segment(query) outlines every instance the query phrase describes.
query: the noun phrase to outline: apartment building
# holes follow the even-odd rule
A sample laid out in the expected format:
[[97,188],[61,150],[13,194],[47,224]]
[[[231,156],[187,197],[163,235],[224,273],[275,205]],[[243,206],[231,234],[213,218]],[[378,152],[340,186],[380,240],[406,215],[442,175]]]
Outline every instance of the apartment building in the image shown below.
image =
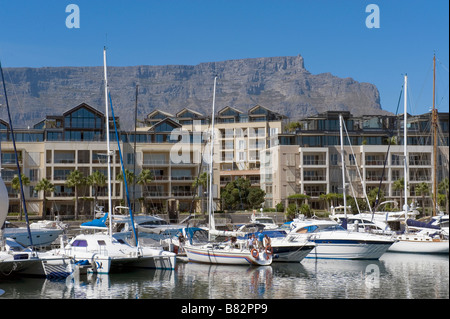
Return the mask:
[[[339,114],[343,115],[345,125],[344,136],[344,155],[346,182],[346,194],[361,198],[372,189],[380,187],[386,199],[399,201],[403,194],[393,186],[395,181],[404,177],[403,122],[403,116],[373,116],[353,117],[349,112],[328,112],[300,120],[300,128],[294,133],[284,133],[279,135],[278,144],[272,151],[279,164],[272,173],[277,180],[273,189],[273,203],[281,202],[287,206],[287,196],[298,193],[310,196],[309,203],[313,208],[324,209],[324,203],[320,199],[320,194],[333,193],[342,193],[343,189],[341,152],[340,147]],[[433,145],[431,122],[431,113],[408,117],[408,151],[409,163],[407,170],[409,185],[409,197],[418,202],[421,196],[415,189],[423,182],[427,183],[431,191],[434,180]],[[436,178],[438,183],[448,176],[449,146],[448,113],[439,113]],[[427,195],[427,205],[431,205],[431,198]]]
[[[399,200],[401,195],[393,186],[393,182],[403,177],[403,116],[372,116],[354,117],[348,112],[328,112],[299,120],[299,124],[294,132],[287,132],[288,118],[259,104],[244,112],[228,105],[217,112],[215,124],[213,174],[215,187],[212,194],[216,200],[220,197],[220,187],[239,177],[249,179],[252,186],[262,188],[266,193],[265,207],[274,207],[278,203],[288,204],[288,195],[305,194],[310,196],[309,203],[314,209],[324,209],[324,202],[319,198],[321,194],[342,192],[342,167],[339,130],[339,114],[343,115],[345,123],[345,138],[344,157],[347,179],[347,193],[362,197],[365,191],[381,186],[386,198]],[[123,182],[117,178],[121,172],[119,145],[125,168],[139,175],[145,168],[151,171],[154,180],[138,184],[128,182],[130,196],[136,199],[136,211],[172,213],[204,209],[196,199],[209,195],[206,190],[193,188],[193,183],[200,173],[209,171],[210,155],[210,117],[187,107],[174,114],[155,109],[143,119],[144,125],[132,131],[121,131],[117,142],[111,117],[109,121],[111,148],[115,155],[112,159],[112,197],[114,206],[126,203]],[[107,176],[105,115],[93,107],[83,103],[59,115],[50,115],[29,129],[14,129],[21,170],[31,181],[24,190],[29,212],[74,216],[74,189],[66,185],[68,175],[74,170],[80,170],[86,177],[98,171]],[[410,197],[418,199],[415,189],[422,181],[432,185],[434,176],[433,148],[431,129],[431,113],[408,117],[408,136]],[[2,174],[10,196],[10,211],[18,212],[20,203],[18,193],[12,186],[12,180],[17,172],[9,125],[0,119]],[[448,176],[448,113],[439,113],[437,182]],[[107,187],[82,186],[78,190],[80,215],[92,215],[94,196],[101,205],[107,205]],[[55,185],[55,190],[46,194],[46,208],[42,208],[44,194],[35,190],[36,184],[45,177]]]

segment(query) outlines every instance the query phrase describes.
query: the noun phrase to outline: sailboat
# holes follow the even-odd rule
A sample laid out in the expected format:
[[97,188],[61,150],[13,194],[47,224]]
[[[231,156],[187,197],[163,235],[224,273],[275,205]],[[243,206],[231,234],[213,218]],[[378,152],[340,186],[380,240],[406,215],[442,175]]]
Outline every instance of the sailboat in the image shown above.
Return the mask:
[[[212,264],[250,265],[257,265],[262,266],[271,264],[273,251],[268,247],[261,250],[257,248],[250,248],[245,242],[239,241],[232,241],[225,243],[210,242],[198,244],[194,244],[189,241],[183,246],[189,261]],[[214,220],[213,205],[213,153],[214,131],[215,105],[215,96],[217,76],[214,79],[213,99],[212,110],[212,119],[210,143],[209,192],[208,210],[209,222],[208,228],[210,241],[212,235],[216,232]]]
[[18,159],[13,127],[10,112],[5,82],[3,74],[3,70],[0,62],[0,73],[1,73],[10,127],[12,132],[12,139],[20,184],[21,196],[27,224],[27,231],[30,247],[26,248],[11,238],[5,237],[2,227],[6,219],[8,213],[9,201],[7,189],[1,176],[1,162],[0,165],[0,277],[14,274],[45,277],[50,278],[64,278],[70,275],[73,270],[73,264],[69,258],[51,253],[47,252],[38,252],[34,249],[33,238],[31,233],[23,190],[23,186],[21,178],[21,172]]
[[[113,236],[112,223],[111,173],[111,160],[113,152],[110,149],[110,145],[108,100],[110,100],[108,94],[108,89],[106,59],[106,47],[103,51],[104,69],[105,91],[105,107],[106,133],[108,165],[108,199],[110,212],[105,214],[104,218],[109,220],[109,225],[107,232],[88,234],[82,234],[75,236],[66,246],[62,243],[58,251],[61,254],[72,258],[89,266],[88,271],[96,273],[109,273],[120,267],[148,268],[159,269],[175,269],[176,257],[174,253],[166,251],[159,247],[142,247],[139,243],[135,233],[136,242],[134,247],[124,241]],[[134,230],[134,222],[132,216],[132,212],[130,212],[132,225]]]
[[[417,253],[423,254],[430,253],[436,253],[449,254],[449,240],[441,238],[438,236],[433,237],[425,233],[417,233],[411,232],[408,228],[408,224],[406,223],[404,233],[396,237],[397,241],[389,248],[388,252]],[[405,220],[407,220],[407,215],[409,210],[408,203],[408,194],[407,190],[408,174],[408,161],[407,138],[407,75],[405,75],[404,80],[404,125],[403,123],[404,129],[404,181],[405,197],[403,209],[405,216]],[[435,148],[433,152],[437,152]],[[436,201],[432,203],[435,205]]]

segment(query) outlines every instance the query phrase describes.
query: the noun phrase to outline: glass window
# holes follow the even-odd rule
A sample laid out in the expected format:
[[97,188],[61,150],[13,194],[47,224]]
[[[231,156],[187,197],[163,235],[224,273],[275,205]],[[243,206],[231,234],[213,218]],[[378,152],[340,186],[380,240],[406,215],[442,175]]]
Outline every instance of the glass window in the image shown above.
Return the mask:
[[87,241],[85,240],[75,240],[72,244],[73,247],[87,247],[88,245],[87,246]]
[[155,132],[170,132],[177,127],[171,125],[166,122],[163,122],[155,127]]
[[48,131],[47,134],[47,140],[50,141],[63,141],[62,132],[54,132]]

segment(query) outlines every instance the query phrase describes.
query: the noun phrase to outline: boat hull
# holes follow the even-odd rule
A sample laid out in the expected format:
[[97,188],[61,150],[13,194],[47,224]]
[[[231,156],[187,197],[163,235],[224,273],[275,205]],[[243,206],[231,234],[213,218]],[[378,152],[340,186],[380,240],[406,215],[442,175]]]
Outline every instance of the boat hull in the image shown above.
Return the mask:
[[313,241],[317,246],[310,252],[306,258],[337,259],[368,260],[378,260],[389,248],[394,242],[394,240],[384,236],[379,236],[366,234],[346,232],[323,232],[318,234],[309,240]]
[[[31,237],[32,235],[33,246],[49,246],[63,233],[63,229],[31,229]],[[26,247],[30,246],[31,244],[29,237],[28,230],[25,228],[5,228],[4,231],[4,237],[8,237],[13,239],[20,244]]]
[[17,275],[24,276],[43,277],[51,279],[65,278],[73,272],[73,264],[69,259],[62,256],[56,256],[41,254],[37,257],[32,256],[28,253],[19,253],[14,255],[16,256],[11,255],[12,258],[6,259],[0,261],[0,276]]
[[281,246],[283,245],[278,246],[272,245],[273,251],[273,262],[301,262],[315,247],[315,245],[292,246]]
[[198,247],[192,246],[185,246],[184,248],[189,261],[202,263],[215,264],[240,265],[270,265],[272,262],[272,257],[265,252],[260,252],[257,257],[254,257],[250,251],[246,249],[242,250],[238,249],[220,249],[212,247],[208,247],[202,246]]
[[175,269],[176,263],[176,254],[158,248],[150,247],[135,247],[131,246],[105,234],[80,234],[62,249],[55,249],[50,252],[71,258],[77,262],[88,263],[91,267],[88,271],[96,273],[104,274],[126,267],[160,269]]
[[449,240],[434,240],[429,241],[425,240],[414,240],[412,237],[410,240],[402,239],[394,243],[388,250],[389,252],[404,253],[430,254],[449,254]]

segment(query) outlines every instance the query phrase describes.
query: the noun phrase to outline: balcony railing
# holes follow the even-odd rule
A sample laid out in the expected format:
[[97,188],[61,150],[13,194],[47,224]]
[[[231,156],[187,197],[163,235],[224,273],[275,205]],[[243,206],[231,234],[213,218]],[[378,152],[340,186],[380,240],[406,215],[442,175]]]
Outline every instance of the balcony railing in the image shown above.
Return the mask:
[[376,159],[378,160],[368,160],[364,163],[368,166],[383,166],[384,164],[384,160],[380,159]]
[[194,180],[194,177],[190,176],[172,176],[171,179],[173,181],[190,181]]
[[431,160],[410,160],[409,165],[412,166],[430,166],[431,164]]
[[304,176],[303,181],[326,181],[326,176],[324,175],[319,175],[315,176]]

